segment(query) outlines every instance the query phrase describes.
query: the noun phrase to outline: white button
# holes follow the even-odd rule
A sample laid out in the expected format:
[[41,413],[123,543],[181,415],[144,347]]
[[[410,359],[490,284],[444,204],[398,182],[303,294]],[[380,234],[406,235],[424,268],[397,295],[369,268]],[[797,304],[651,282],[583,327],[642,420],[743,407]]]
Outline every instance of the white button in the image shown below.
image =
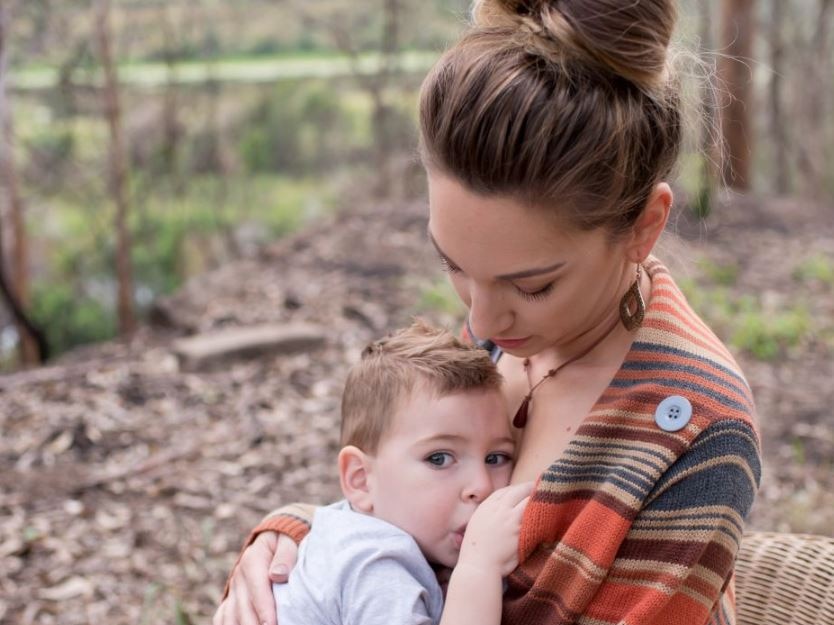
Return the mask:
[[675,395],[668,397],[661,402],[658,406],[655,413],[655,420],[657,424],[662,430],[670,432],[675,432],[685,427],[691,419],[692,413],[692,407],[690,402],[684,397]]

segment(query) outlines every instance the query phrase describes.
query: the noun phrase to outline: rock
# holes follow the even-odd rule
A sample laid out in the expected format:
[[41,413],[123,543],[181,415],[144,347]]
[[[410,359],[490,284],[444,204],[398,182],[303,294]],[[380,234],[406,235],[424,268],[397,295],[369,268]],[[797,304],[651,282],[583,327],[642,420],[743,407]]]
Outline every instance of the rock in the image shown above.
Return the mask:
[[270,354],[284,354],[317,349],[325,343],[325,335],[320,328],[311,324],[295,323],[293,324],[273,324],[227,328],[179,340],[174,345],[173,351],[177,358],[181,370],[198,371],[210,369],[235,358],[248,358]]

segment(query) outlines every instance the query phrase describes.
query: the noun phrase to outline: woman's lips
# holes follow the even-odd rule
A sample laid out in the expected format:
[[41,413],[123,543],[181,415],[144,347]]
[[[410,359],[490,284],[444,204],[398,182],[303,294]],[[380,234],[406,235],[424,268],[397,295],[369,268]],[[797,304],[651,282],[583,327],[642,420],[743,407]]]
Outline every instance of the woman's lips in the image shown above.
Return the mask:
[[490,339],[494,344],[503,349],[513,349],[518,348],[525,344],[529,339],[531,337],[527,337],[523,338],[509,338],[505,339],[493,338]]

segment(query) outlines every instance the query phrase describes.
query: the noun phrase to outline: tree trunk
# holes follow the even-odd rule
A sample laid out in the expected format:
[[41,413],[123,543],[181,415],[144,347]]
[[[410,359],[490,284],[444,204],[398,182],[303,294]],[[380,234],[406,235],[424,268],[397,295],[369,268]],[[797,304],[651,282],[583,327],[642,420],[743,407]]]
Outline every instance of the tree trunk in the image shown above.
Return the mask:
[[775,190],[778,194],[785,195],[789,192],[790,181],[788,151],[787,128],[783,109],[782,80],[785,70],[785,50],[783,32],[783,22],[785,18],[785,0],[771,0],[770,43],[771,61],[771,77],[769,87],[770,115],[770,124],[772,136],[775,172]]
[[45,356],[44,349],[39,348],[37,332],[26,318],[23,312],[29,307],[29,281],[28,239],[25,226],[25,208],[20,191],[18,174],[15,159],[15,147],[12,115],[6,90],[6,83],[8,60],[8,37],[10,18],[10,9],[8,0],[0,0],[0,167],[7,193],[11,231],[9,255],[2,264],[9,267],[8,278],[8,285],[10,305],[18,309],[15,315],[17,332],[20,343],[20,360],[25,365],[39,364]]
[[720,64],[720,75],[727,99],[722,108],[722,131],[726,149],[725,158],[722,168],[725,183],[734,189],[745,191],[751,189],[751,159],[753,95],[752,66],[755,12],[755,0],[723,0],[722,34],[724,55]]
[[163,56],[167,74],[162,115],[163,139],[162,152],[164,169],[164,174],[171,177],[175,192],[181,196],[185,190],[185,178],[182,174],[180,159],[180,147],[183,131],[179,118],[179,88],[177,82],[179,56],[177,30],[175,24],[176,18],[172,13],[173,9],[167,5],[161,8],[161,27],[164,41]]
[[[697,217],[704,219],[711,213],[718,175],[717,168],[718,154],[717,145],[718,137],[715,94],[715,86],[710,80],[703,80],[701,106],[702,120],[700,149],[701,166],[699,186],[697,196],[691,204],[693,211]],[[699,4],[699,21],[700,41],[702,62],[712,67],[714,56],[712,52],[714,48],[711,29],[713,21],[710,1],[704,1]]]
[[810,182],[811,194],[818,197],[822,195],[826,182],[825,178],[829,164],[830,148],[826,141],[826,119],[825,110],[828,103],[828,95],[831,83],[831,74],[832,68],[829,49],[829,22],[834,4],[833,0],[820,0],[815,29],[812,39],[811,63],[808,73],[810,89],[808,95],[809,102],[808,119],[809,125],[808,148],[812,174]]
[[132,267],[131,258],[131,239],[128,222],[129,208],[127,159],[123,135],[118,77],[111,41],[110,14],[110,0],[97,0],[96,23],[96,36],[98,41],[99,53],[105,81],[103,94],[105,110],[110,133],[110,189],[116,205],[115,227],[116,231],[116,272],[118,288],[117,299],[117,311],[120,334],[126,338],[134,332],[136,325],[134,312]]
[[385,93],[397,72],[397,66],[399,45],[400,7],[401,0],[385,0],[384,5],[383,31],[381,35],[381,54],[379,75],[377,83],[377,89],[373,96],[374,105],[373,116],[376,144],[376,169],[378,177],[377,196],[386,198],[391,194],[393,173],[390,164],[393,147],[391,121],[391,107],[387,101]]

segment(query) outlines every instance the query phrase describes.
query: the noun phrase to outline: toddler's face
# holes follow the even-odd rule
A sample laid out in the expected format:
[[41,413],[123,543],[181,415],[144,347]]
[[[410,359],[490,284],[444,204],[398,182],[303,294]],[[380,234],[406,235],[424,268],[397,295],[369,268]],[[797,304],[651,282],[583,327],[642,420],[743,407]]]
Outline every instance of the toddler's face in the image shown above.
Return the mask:
[[401,528],[413,536],[429,561],[452,567],[456,564],[465,528],[477,505],[496,489],[509,484],[514,449],[505,402],[499,391],[493,390],[456,393],[439,399],[417,387],[408,402],[397,411],[391,429],[380,442],[376,455],[372,458],[369,483],[373,504],[372,514]]

